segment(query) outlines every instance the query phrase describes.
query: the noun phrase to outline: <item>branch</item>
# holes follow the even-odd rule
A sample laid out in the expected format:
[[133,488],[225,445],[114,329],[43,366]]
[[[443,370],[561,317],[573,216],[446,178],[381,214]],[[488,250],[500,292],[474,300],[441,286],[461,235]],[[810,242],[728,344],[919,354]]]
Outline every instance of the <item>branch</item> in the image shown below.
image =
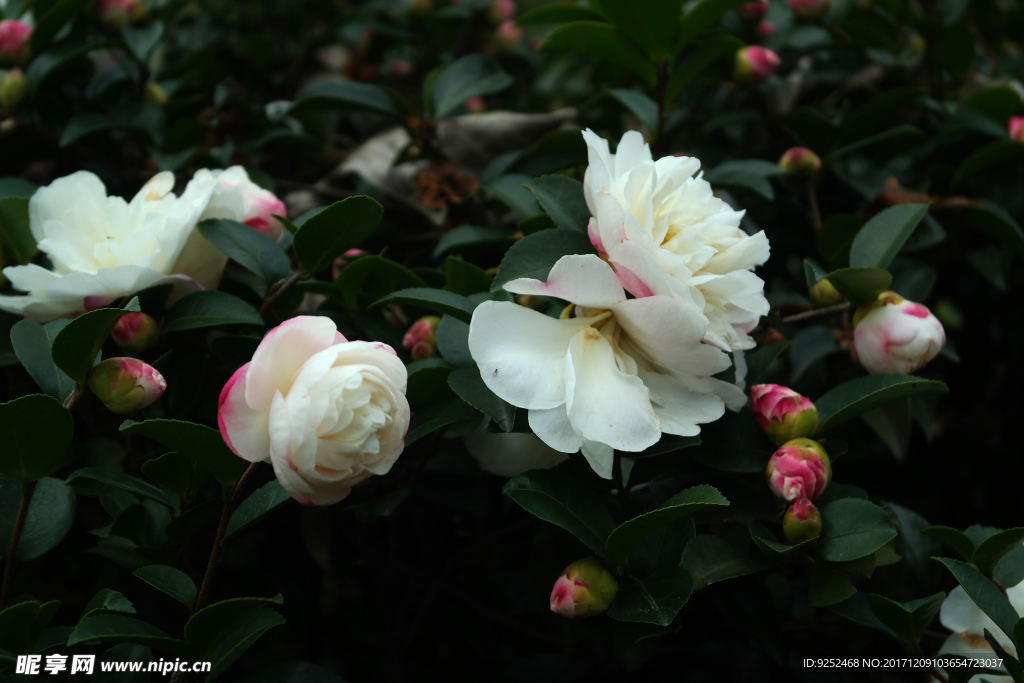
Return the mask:
[[8,597],[16,563],[16,554],[26,519],[30,500],[36,484],[35,482],[31,482],[24,488],[12,535],[11,541],[7,555],[3,576],[2,589],[0,589],[0,611],[6,607]]
[[790,323],[834,312],[847,311],[850,307],[850,302],[843,302],[843,303],[819,309],[809,311],[782,318],[782,323]]
[[280,297],[294,286],[298,282],[302,275],[301,271],[296,271],[275,290],[263,303],[257,312],[262,316],[267,312]]

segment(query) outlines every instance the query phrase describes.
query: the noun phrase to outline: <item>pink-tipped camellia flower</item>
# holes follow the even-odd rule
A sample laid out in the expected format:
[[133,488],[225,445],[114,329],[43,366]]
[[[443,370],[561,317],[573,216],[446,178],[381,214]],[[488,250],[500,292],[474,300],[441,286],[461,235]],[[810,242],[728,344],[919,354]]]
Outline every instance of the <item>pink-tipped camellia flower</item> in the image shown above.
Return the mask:
[[164,378],[156,369],[141,361],[133,358],[119,357],[102,361],[91,369],[87,377],[87,383],[90,389],[104,404],[112,412],[123,415],[130,414],[155,402],[166,390],[167,384]]
[[1024,117],[1011,117],[1008,122],[1008,134],[1010,139],[1019,142],[1024,142]]
[[134,353],[141,353],[155,346],[159,339],[160,332],[159,325],[155,319],[141,311],[123,314],[112,331],[111,336],[116,344],[120,347]]
[[854,336],[851,348],[853,356],[870,374],[911,373],[919,369],[936,357],[945,342],[945,335],[943,326],[927,307],[905,299],[894,292],[888,291],[879,295],[876,301],[857,310],[854,316]]
[[819,19],[827,13],[830,7],[830,0],[788,0],[791,10],[796,18],[802,20],[814,20]]
[[243,167],[233,166],[225,170],[214,170],[202,169],[196,172],[194,178],[197,182],[215,184],[227,189],[237,189],[241,195],[245,212],[241,222],[276,241],[280,238],[284,226],[274,215],[287,217],[285,205],[275,194],[262,188],[251,180]]
[[0,20],[0,59],[22,65],[28,62],[31,57],[31,45],[30,41],[33,31],[33,27],[22,21],[16,19]]
[[133,23],[142,19],[146,13],[146,4],[141,0],[96,0],[96,13],[100,23],[109,28],[118,30],[127,23]]
[[742,21],[755,22],[762,20],[765,15],[769,5],[768,0],[760,0],[756,2],[750,2],[743,4],[736,8],[736,13]]
[[832,474],[830,461],[826,451],[819,443],[807,438],[798,438],[785,443],[770,458],[766,471],[766,476],[772,492],[778,497],[788,502],[792,502],[804,498],[814,501],[820,496],[831,479]]
[[813,178],[821,168],[822,163],[819,157],[811,150],[805,147],[794,147],[786,150],[779,160],[779,166],[788,173],[795,176],[806,178]]
[[615,598],[618,588],[617,582],[610,572],[595,558],[589,558],[572,563],[566,568],[555,583],[550,598],[550,610],[561,616],[570,618],[595,616],[605,611]]
[[734,77],[737,82],[745,84],[754,84],[762,82],[774,72],[781,62],[779,56],[771,50],[762,46],[754,45],[737,50],[734,73]]
[[433,357],[437,352],[436,331],[440,322],[440,318],[436,316],[425,316],[414,323],[408,330],[403,338],[403,347],[410,350],[413,361]]
[[785,514],[783,524],[784,535],[789,542],[795,544],[820,536],[822,525],[822,520],[819,510],[810,500],[803,498],[793,503]]
[[221,391],[218,414],[219,431],[232,451],[250,463],[270,459],[279,482],[291,496],[304,505],[331,505],[345,498],[353,487],[375,474],[386,474],[402,452],[411,414],[405,395],[408,372],[391,347],[379,342],[347,341],[327,316],[301,316],[289,319],[269,332],[259,345],[251,361],[237,370]]
[[786,387],[772,384],[759,384],[751,387],[751,403],[756,422],[777,447],[793,439],[804,437],[811,437],[821,428],[821,421],[817,409],[810,400]]

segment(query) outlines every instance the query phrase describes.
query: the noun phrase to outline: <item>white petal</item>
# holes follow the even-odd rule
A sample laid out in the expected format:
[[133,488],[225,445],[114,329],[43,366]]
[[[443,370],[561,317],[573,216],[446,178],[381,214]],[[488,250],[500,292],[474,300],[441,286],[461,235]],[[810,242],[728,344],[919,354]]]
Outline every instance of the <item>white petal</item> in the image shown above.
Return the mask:
[[716,394],[692,392],[671,376],[655,372],[641,370],[640,377],[649,390],[651,402],[655,413],[658,417],[663,432],[683,436],[694,436],[700,433],[699,425],[712,422],[720,418],[724,413],[725,407],[723,401]]
[[269,332],[260,343],[253,357],[248,370],[245,397],[249,406],[255,410],[269,410],[274,395],[279,391],[283,394],[287,394],[293,378],[305,362],[315,354],[333,345],[336,331],[336,324],[325,316],[297,316],[286,321]]
[[606,444],[589,440],[584,440],[581,450],[584,456],[595,472],[604,479],[612,479],[612,472],[614,461],[614,449]]
[[574,430],[568,418],[567,410],[564,405],[549,409],[530,409],[528,415],[529,425],[534,432],[546,445],[562,453],[573,453],[579,451],[583,441],[582,437]]
[[482,428],[464,437],[467,449],[483,470],[504,477],[513,477],[525,471],[533,469],[547,469],[555,466],[567,459],[567,455],[548,446],[534,434],[522,433],[488,433]]
[[615,303],[625,300],[625,293],[611,267],[594,254],[585,255],[567,255],[560,258],[551,269],[546,282],[530,278],[520,278],[506,283],[503,288],[507,291],[514,293],[556,297],[583,306],[593,308],[606,308]]

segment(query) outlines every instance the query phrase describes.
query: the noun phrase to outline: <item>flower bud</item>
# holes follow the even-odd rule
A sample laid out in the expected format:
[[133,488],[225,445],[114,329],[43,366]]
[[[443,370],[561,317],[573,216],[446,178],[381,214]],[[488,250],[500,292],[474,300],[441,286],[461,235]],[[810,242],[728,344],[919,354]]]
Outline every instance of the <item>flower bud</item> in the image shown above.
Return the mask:
[[104,404],[112,412],[123,415],[128,414],[152,404],[162,395],[167,386],[165,379],[155,368],[135,358],[118,357],[105,360],[93,367],[87,377],[87,383],[90,389]]
[[16,19],[0,20],[0,58],[5,61],[23,65],[31,59],[31,45],[30,41],[34,28],[24,22]]
[[405,78],[412,74],[414,68],[413,63],[406,59],[395,59],[388,64],[388,72],[393,76],[397,78]]
[[474,96],[469,98],[464,102],[464,106],[467,112],[471,114],[476,114],[483,113],[486,109],[485,103],[482,97]]
[[854,316],[854,336],[851,350],[855,361],[863,365],[870,374],[909,374],[924,366],[938,354],[945,342],[945,334],[942,324],[925,306],[905,299],[890,290],[879,295],[876,301],[858,309]]
[[737,82],[745,84],[754,84],[762,82],[775,71],[781,61],[777,54],[767,48],[755,45],[743,48],[737,51],[735,64],[734,77]]
[[158,83],[154,81],[148,81],[145,86],[144,93],[145,100],[160,106],[167,104],[168,96],[166,90]]
[[506,47],[514,47],[521,41],[523,34],[522,29],[518,26],[514,20],[508,20],[501,23],[495,31],[495,39],[499,45]]
[[141,353],[155,346],[159,338],[160,332],[158,323],[153,317],[141,312],[131,312],[123,315],[118,321],[111,333],[114,342],[121,348],[134,353]]
[[779,166],[789,174],[803,178],[810,179],[814,177],[820,169],[822,164],[820,158],[812,151],[805,147],[794,147],[786,150],[779,160]]
[[774,494],[789,503],[802,498],[814,500],[820,496],[831,479],[832,474],[830,461],[826,452],[820,444],[808,438],[798,438],[787,442],[773,454],[769,460],[766,473],[769,486]]
[[617,582],[610,572],[595,558],[587,558],[573,563],[566,568],[555,583],[550,598],[550,610],[561,616],[570,618],[590,616],[595,616],[605,611],[615,598],[618,588]]
[[763,19],[768,8],[768,0],[761,0],[756,2],[750,2],[743,4],[736,8],[736,13],[741,20],[748,22],[757,22]]
[[498,24],[514,18],[517,10],[516,3],[512,0],[494,0],[491,4],[488,10],[488,16],[493,23]]
[[763,20],[758,23],[757,32],[758,36],[762,39],[766,39],[774,33],[775,28],[773,23],[767,20]]
[[789,0],[789,4],[794,16],[799,20],[817,20],[824,16],[828,11],[830,7],[830,0]]
[[826,277],[816,283],[811,289],[809,294],[812,307],[817,309],[835,305],[842,303],[844,298]]
[[820,513],[816,506],[808,499],[802,498],[793,503],[785,514],[783,524],[784,535],[791,544],[796,544],[819,536],[821,532],[822,522]]
[[817,409],[810,400],[786,387],[772,384],[759,384],[751,387],[751,404],[757,424],[769,437],[775,445],[779,446],[793,439],[812,437],[821,428],[821,421]]
[[370,253],[364,250],[356,248],[352,248],[344,252],[341,256],[337,257],[332,265],[332,271],[333,279],[336,280],[340,276],[341,270],[345,268],[351,262],[360,257]]
[[146,13],[146,7],[142,0],[96,0],[96,14],[99,21],[108,29],[119,30],[123,25],[134,23],[142,19]]
[[7,73],[0,82],[0,105],[5,113],[13,112],[23,100],[27,91],[27,83],[23,72],[18,68],[14,68]]
[[1008,124],[1008,134],[1010,139],[1019,142],[1024,142],[1024,117],[1010,117]]
[[441,319],[436,316],[425,316],[414,323],[408,330],[403,339],[403,346],[411,351],[413,361],[433,357],[437,353],[436,332]]

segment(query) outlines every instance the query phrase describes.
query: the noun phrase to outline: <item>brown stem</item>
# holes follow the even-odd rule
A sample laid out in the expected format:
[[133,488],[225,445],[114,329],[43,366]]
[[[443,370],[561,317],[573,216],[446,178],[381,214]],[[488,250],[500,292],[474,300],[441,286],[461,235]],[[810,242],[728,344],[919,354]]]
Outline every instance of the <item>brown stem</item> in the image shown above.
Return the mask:
[[843,303],[819,309],[809,311],[782,318],[782,323],[790,323],[834,312],[847,311],[851,305],[848,301]]
[[35,481],[24,486],[21,501],[15,523],[3,573],[2,589],[0,589],[0,611],[6,607],[8,597],[16,563],[16,554],[26,519],[30,500],[35,487]]
[[822,225],[822,220],[817,200],[816,193],[813,181],[809,179],[808,184],[808,199],[812,213],[813,225],[816,232],[820,232]]
[[258,312],[261,316],[265,314],[282,295],[289,290],[298,282],[302,275],[301,270],[294,273],[269,296],[262,304]]
[[63,404],[65,408],[71,411],[83,394],[84,390],[80,384],[76,383],[73,391],[65,400]]
[[241,501],[241,495],[248,479],[260,463],[255,462],[250,464],[235,485],[231,497],[225,502],[211,552],[198,597],[193,611],[199,611],[206,603],[220,558],[220,547],[223,540],[230,517]]

